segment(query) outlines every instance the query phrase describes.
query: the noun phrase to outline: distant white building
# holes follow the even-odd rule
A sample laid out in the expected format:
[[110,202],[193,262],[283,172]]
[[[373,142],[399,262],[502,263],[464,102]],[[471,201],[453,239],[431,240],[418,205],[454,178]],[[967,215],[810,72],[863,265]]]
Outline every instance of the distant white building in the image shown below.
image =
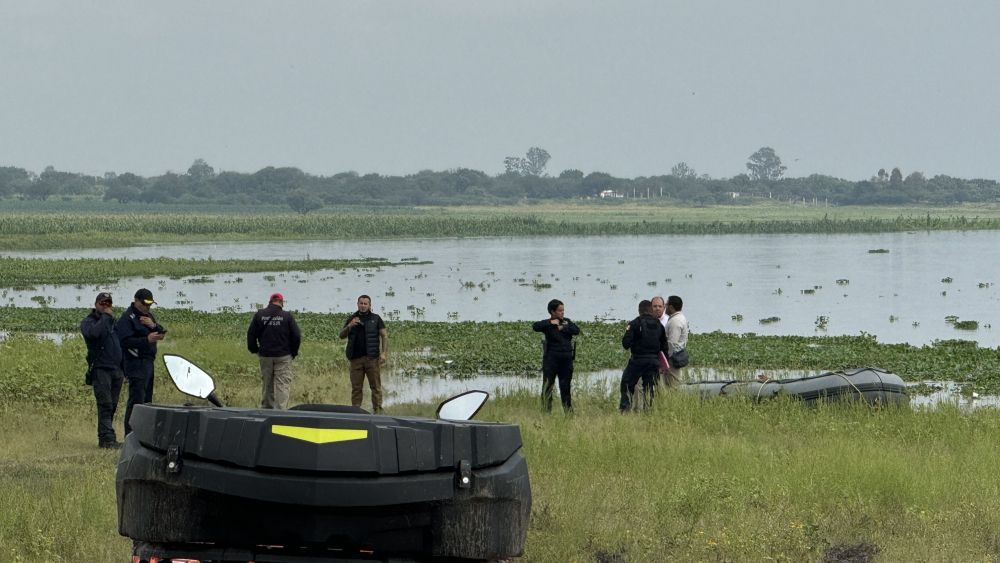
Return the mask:
[[624,198],[624,194],[613,190],[607,189],[609,190],[604,190],[599,193],[599,197],[604,198]]

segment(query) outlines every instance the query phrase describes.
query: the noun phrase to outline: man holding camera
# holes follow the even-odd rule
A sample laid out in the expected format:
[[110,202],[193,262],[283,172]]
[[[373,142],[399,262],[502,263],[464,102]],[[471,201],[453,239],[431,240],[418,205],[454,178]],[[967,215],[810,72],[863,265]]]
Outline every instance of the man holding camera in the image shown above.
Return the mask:
[[360,407],[363,400],[363,381],[367,377],[371,391],[373,412],[379,414],[382,410],[382,392],[380,376],[380,365],[385,363],[388,346],[387,330],[381,317],[371,311],[371,298],[367,295],[363,295],[358,298],[356,312],[349,316],[339,335],[341,339],[347,339],[346,355],[350,363],[351,401],[353,406]]
[[123,378],[121,367],[122,354],[120,344],[114,330],[113,302],[111,293],[102,292],[97,295],[94,306],[89,315],[81,321],[80,329],[87,347],[87,360],[88,366],[85,379],[85,384],[92,385],[97,407],[97,424],[98,446],[102,448],[116,449],[121,447],[121,443],[117,441],[113,421],[118,404]]
[[150,290],[144,288],[136,291],[133,302],[118,320],[115,326],[115,332],[120,342],[123,359],[122,366],[129,390],[124,423],[125,435],[131,432],[130,418],[134,405],[152,402],[154,382],[154,363],[157,352],[157,343],[164,339],[166,331],[156,320],[152,314],[151,307],[155,302]]

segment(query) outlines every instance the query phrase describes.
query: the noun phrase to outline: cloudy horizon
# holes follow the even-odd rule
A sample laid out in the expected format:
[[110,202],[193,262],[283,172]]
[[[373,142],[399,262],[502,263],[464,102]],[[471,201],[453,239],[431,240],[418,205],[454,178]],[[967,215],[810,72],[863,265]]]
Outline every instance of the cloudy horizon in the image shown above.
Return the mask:
[[791,4],[770,0],[738,6],[720,2],[461,2],[457,0],[273,3],[183,0],[162,6],[121,1],[72,3],[0,1],[0,166],[20,166],[39,173],[46,167],[98,175],[111,171],[149,175],[184,171],[198,157],[220,170],[251,172],[267,166],[294,166],[317,176],[349,171],[395,175],[465,167],[493,174],[503,171],[503,159],[538,145],[550,152],[549,174],[571,169],[632,177],[666,174],[679,161],[716,178],[745,173],[747,157],[763,145],[773,147],[793,176],[824,174],[852,180],[868,179],[880,168],[971,178],[1000,178],[1000,112],[994,107],[1000,88],[991,74],[1000,53],[1000,40],[991,28],[1000,18],[1000,3],[975,0],[955,5],[937,0],[825,3],[812,0]]

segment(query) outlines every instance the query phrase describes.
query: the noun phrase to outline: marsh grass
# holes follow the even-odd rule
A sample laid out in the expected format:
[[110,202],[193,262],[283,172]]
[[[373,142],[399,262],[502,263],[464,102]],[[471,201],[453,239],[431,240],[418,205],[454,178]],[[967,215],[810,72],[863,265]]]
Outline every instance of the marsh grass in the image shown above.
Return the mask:
[[[1000,483],[995,476],[995,460],[1000,458],[1000,414],[990,408],[968,413],[947,406],[923,412],[904,409],[873,410],[859,405],[832,405],[809,409],[788,399],[755,405],[745,400],[703,400],[676,392],[659,395],[651,412],[619,416],[614,395],[597,386],[574,389],[575,415],[541,414],[535,392],[505,392],[487,404],[479,418],[519,423],[532,478],[533,508],[525,561],[592,561],[600,554],[617,554],[629,561],[821,561],[828,548],[869,543],[879,549],[879,561],[980,561],[995,558],[1000,548]],[[82,385],[83,345],[77,336],[58,343],[18,333],[0,345],[0,561],[126,561],[130,542],[117,534],[114,482],[116,454],[96,449],[95,412],[90,388]],[[397,323],[389,326],[393,351],[388,369],[399,372],[446,357],[456,364],[537,373],[537,341],[522,323]],[[953,360],[995,368],[995,352],[960,343],[925,349],[879,344],[871,338],[753,338],[714,334],[692,336],[691,347],[705,365],[726,365],[725,358],[756,353],[775,364],[793,368],[855,355],[886,366],[905,357],[950,354]],[[250,315],[207,314],[167,309],[160,314],[171,329],[161,351],[182,353],[215,375],[222,399],[233,406],[255,406],[260,396],[257,364],[241,340]],[[303,315],[298,318],[307,334],[295,371],[291,402],[348,402],[349,386],[341,341],[334,336],[344,318],[332,315]],[[608,355],[620,326],[585,325],[591,362],[621,367],[623,358]],[[84,311],[28,312],[5,308],[4,319],[69,331]],[[187,401],[172,386],[158,363],[155,399],[166,404]],[[430,416],[434,404],[400,404],[388,408],[389,414]],[[125,393],[116,426],[120,433]]]
[[343,259],[330,260],[320,259],[291,260],[195,259],[179,259],[162,257],[149,259],[101,259],[91,258],[69,259],[39,259],[0,257],[0,288],[28,288],[44,284],[85,284],[90,285],[113,284],[122,278],[134,276],[136,272],[142,272],[146,278],[159,277],[179,278],[187,276],[201,276],[188,279],[188,283],[214,283],[207,274],[263,272],[312,272],[322,270],[340,270],[426,264],[430,262],[394,262],[381,258]]
[[[493,399],[478,418],[519,423],[532,478],[533,508],[525,561],[594,561],[596,553],[619,553],[629,561],[820,561],[830,547],[866,543],[877,546],[885,561],[956,561],[989,560],[999,546],[1000,494],[995,476],[1000,419],[992,410],[964,413],[948,407],[922,413],[903,409],[875,410],[851,404],[808,409],[790,400],[757,405],[741,400],[703,400],[684,394],[660,394],[653,410],[640,415],[618,415],[613,398],[593,389],[576,393],[576,415],[540,413],[533,393],[513,393]],[[93,409],[65,405],[34,412],[7,407],[0,410],[0,503],[0,559],[14,561],[99,561],[126,560],[130,542],[117,535],[114,489],[115,453],[99,451],[93,444]],[[314,389],[325,389],[328,374],[296,369],[297,401]],[[433,406],[409,404],[389,408],[391,414],[427,416]],[[247,388],[232,397],[255,400],[256,392]]]
[[586,201],[510,206],[472,206],[369,209],[340,209],[308,215],[246,212],[127,213],[62,210],[58,212],[16,211],[0,215],[0,250],[34,250],[54,248],[119,247],[137,243],[175,243],[206,241],[403,238],[487,236],[669,234],[858,233],[915,231],[1000,229],[1000,206],[988,204],[945,207],[810,207],[770,203],[740,206],[679,206],[669,203],[646,202],[599,202]]

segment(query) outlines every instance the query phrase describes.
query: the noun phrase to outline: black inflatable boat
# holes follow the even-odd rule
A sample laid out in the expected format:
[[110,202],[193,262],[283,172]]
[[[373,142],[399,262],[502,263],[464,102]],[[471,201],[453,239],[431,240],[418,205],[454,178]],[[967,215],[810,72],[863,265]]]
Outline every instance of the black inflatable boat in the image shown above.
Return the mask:
[[[467,421],[485,400],[463,395],[441,404],[438,419],[371,415],[353,407],[307,405],[286,411],[219,407],[136,405],[130,421],[134,431],[126,438],[116,474],[119,532],[135,541],[135,562],[182,556],[203,561],[502,560],[522,554],[532,502],[526,462],[521,452],[521,438],[517,425]],[[210,398],[213,394],[203,388],[194,394]],[[180,364],[190,378],[193,365]]]
[[695,392],[705,396],[745,396],[755,400],[763,400],[785,395],[800,399],[808,404],[824,401],[861,400],[872,405],[907,405],[909,401],[905,383],[898,375],[876,368],[861,368],[852,370],[829,372],[805,378],[780,380],[763,377],[748,381],[702,381],[685,384],[682,389],[689,392]]

